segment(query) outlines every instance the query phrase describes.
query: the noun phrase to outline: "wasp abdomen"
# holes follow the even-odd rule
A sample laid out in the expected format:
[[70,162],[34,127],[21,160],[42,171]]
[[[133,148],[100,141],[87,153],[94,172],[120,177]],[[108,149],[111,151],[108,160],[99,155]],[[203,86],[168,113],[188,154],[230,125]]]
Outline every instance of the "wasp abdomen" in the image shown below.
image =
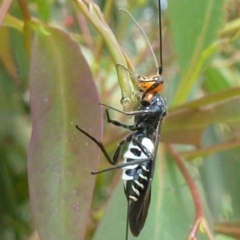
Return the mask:
[[139,198],[145,191],[149,182],[152,163],[152,157],[148,157],[153,155],[154,148],[154,144],[151,139],[144,137],[139,140],[138,144],[144,148],[144,152],[139,146],[131,141],[129,145],[127,150],[124,155],[124,162],[131,162],[135,160],[139,160],[146,159],[146,162],[138,164],[129,165],[123,168],[122,178],[124,182],[125,193],[128,199],[136,202]]

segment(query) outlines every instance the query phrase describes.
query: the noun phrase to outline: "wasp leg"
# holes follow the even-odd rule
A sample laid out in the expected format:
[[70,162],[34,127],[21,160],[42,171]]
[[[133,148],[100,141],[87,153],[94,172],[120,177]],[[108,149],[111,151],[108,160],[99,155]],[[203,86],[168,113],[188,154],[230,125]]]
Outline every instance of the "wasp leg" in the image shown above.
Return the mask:
[[101,103],[99,104],[105,107],[113,110],[128,116],[135,116],[144,114],[149,113],[156,112],[150,109],[146,110],[141,110],[131,111],[127,112],[123,111],[120,110],[115,108],[103,103]]
[[153,159],[153,156],[151,152],[140,142],[135,138],[132,138],[132,142],[138,146],[146,156],[148,159]]
[[102,142],[99,141],[88,133],[82,129],[77,125],[76,124],[76,128],[85,135],[93,141],[100,149],[106,158],[108,162],[112,165],[114,165],[117,163],[114,163],[106,150],[102,143]]
[[124,144],[130,142],[132,139],[132,137],[134,133],[132,133],[130,134],[118,143],[118,146],[113,156],[113,162],[117,162],[117,161],[119,158],[120,153],[122,148]]
[[130,162],[123,163],[109,168],[104,169],[97,171],[91,171],[91,174],[95,175],[101,173],[114,170],[123,168],[128,166],[137,164],[137,165],[141,164],[150,160],[149,158],[145,158],[143,159],[139,159],[133,160]]
[[112,123],[113,125],[122,127],[128,129],[132,131],[136,131],[137,129],[136,125],[127,125],[115,120],[112,120],[110,117],[108,109],[106,109],[106,114],[108,123]]
[[[88,133],[82,129],[77,125],[76,124],[76,128],[86,136],[92,140],[100,149],[106,158],[108,162],[112,165],[116,165],[119,159],[119,157],[122,147],[125,143],[130,142],[134,133],[129,134],[128,136],[121,141],[120,141],[116,150],[113,156],[113,158],[110,157],[107,151],[102,143]],[[127,166],[132,164],[126,163],[125,164],[121,164],[116,166],[98,171],[91,171],[92,174],[96,174],[112,170],[124,167],[125,165]],[[146,161],[149,159],[145,159]]]
[[116,67],[121,67],[125,69],[130,75],[133,79],[138,80],[139,80],[139,77],[141,77],[137,74],[135,74],[126,67],[123,65],[118,63],[117,62]]

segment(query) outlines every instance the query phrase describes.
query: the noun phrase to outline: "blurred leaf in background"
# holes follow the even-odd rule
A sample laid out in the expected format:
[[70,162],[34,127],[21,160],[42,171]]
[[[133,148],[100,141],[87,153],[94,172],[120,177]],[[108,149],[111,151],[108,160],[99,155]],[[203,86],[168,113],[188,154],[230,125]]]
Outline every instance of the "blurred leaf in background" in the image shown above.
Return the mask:
[[[112,236],[124,239],[126,215],[126,201],[120,181],[121,170],[99,175],[96,179],[89,171],[108,167],[107,161],[102,157],[98,167],[100,153],[98,148],[75,129],[76,123],[100,140],[104,131],[103,142],[110,154],[114,152],[118,142],[128,133],[111,125],[102,124],[103,118],[98,102],[103,102],[119,109],[124,109],[120,102],[128,103],[134,100],[134,85],[125,70],[114,68],[119,62],[140,75],[156,74],[154,61],[146,41],[139,30],[129,17],[117,9],[123,8],[129,11],[146,33],[157,57],[159,59],[158,10],[156,0],[116,1],[95,1],[99,8],[90,1],[28,1],[22,0],[14,1],[2,0],[0,4],[0,179],[0,239],[7,240],[38,239],[38,232],[42,240],[79,239],[108,239]],[[181,173],[169,151],[169,144],[173,144],[178,156],[184,159],[188,170],[198,187],[208,223],[215,232],[216,240],[240,239],[240,223],[239,134],[240,112],[239,108],[240,80],[240,40],[239,36],[240,22],[240,0],[221,0],[183,1],[167,0],[168,7],[163,12],[163,76],[165,80],[165,89],[163,93],[168,105],[168,115],[162,127],[162,143],[158,156],[149,215],[144,228],[138,239],[186,239],[195,216],[195,210],[191,197],[188,183]],[[133,121],[115,112],[110,112],[113,118],[127,123]],[[197,239],[209,239],[202,231]],[[132,109],[131,103],[125,107]]]

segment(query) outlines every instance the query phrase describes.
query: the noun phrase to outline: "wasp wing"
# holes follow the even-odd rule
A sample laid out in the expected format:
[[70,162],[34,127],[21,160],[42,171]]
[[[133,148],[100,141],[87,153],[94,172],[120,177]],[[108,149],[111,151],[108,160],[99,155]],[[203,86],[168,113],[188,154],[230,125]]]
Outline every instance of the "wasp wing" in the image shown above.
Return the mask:
[[151,198],[151,186],[155,168],[155,163],[158,147],[160,135],[162,119],[161,117],[158,122],[156,130],[155,143],[155,147],[153,157],[151,164],[151,169],[148,184],[146,188],[146,192],[141,194],[141,197],[137,200],[139,201],[131,201],[129,208],[129,225],[133,236],[138,236],[144,225],[148,214],[148,209],[150,204]]
[[137,237],[142,229],[145,223],[146,218],[148,214],[148,209],[150,204],[151,196],[151,187],[149,192],[148,190],[148,195],[144,195],[143,193],[142,197],[137,200],[139,201],[131,201],[129,208],[129,225],[133,236]]

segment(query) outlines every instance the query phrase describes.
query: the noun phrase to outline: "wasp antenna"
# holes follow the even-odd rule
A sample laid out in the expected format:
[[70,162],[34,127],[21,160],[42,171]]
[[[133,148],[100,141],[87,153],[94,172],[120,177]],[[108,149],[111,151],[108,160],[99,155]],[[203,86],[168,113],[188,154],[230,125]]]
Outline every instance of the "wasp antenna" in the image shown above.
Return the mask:
[[159,16],[159,33],[160,49],[160,64],[161,65],[157,66],[157,70],[158,74],[160,74],[161,75],[163,71],[163,67],[162,52],[162,27],[161,12],[161,0],[158,0],[158,4]]
[[159,66],[158,62],[152,47],[146,34],[144,31],[134,18],[131,14],[130,12],[129,12],[125,9],[120,8],[119,11],[122,11],[128,14],[129,16],[133,21],[139,29],[145,38],[149,47],[150,50],[154,59],[155,64],[157,69],[158,69],[157,71],[159,72],[159,68],[162,66]]

